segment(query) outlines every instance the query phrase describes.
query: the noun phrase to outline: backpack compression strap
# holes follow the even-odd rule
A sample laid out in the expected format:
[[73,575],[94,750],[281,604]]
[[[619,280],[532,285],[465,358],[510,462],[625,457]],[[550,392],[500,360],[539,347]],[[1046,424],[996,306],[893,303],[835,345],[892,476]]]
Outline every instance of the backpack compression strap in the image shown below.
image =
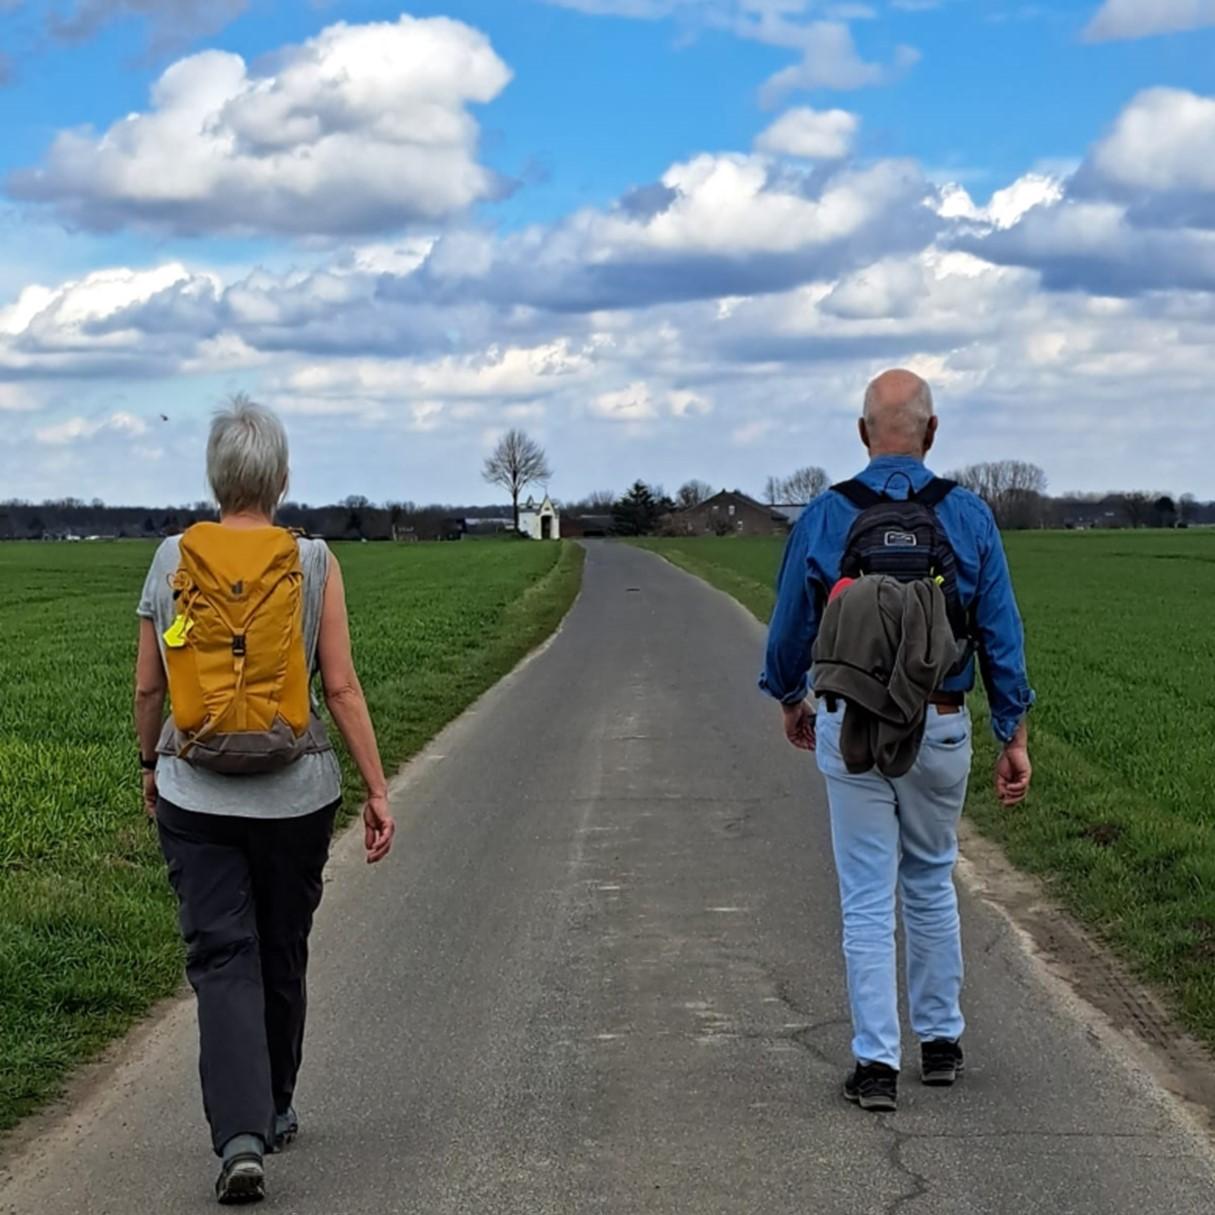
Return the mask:
[[932,479],[919,491],[913,495],[913,500],[930,509],[935,509],[957,486],[957,482],[937,477]]
[[854,479],[831,486],[833,492],[838,493],[863,512],[888,500],[885,496],[872,489],[859,480]]

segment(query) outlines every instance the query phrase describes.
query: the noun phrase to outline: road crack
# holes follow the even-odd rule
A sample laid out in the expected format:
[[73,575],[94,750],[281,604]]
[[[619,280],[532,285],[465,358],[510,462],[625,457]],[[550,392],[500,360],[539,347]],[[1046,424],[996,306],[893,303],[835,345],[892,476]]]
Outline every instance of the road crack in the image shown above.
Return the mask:
[[929,1195],[932,1189],[932,1183],[926,1175],[911,1167],[904,1157],[904,1151],[919,1137],[911,1133],[899,1130],[883,1123],[881,1130],[893,1137],[888,1159],[895,1171],[907,1179],[913,1185],[910,1191],[893,1199],[885,1208],[885,1215],[896,1215],[907,1206]]

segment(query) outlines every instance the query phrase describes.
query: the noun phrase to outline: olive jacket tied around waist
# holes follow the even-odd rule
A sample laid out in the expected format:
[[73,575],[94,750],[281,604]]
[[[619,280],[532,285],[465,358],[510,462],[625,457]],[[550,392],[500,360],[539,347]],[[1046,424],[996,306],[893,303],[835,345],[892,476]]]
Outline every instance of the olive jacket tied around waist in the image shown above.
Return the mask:
[[925,579],[906,583],[884,576],[865,576],[846,589],[826,607],[813,651],[812,683],[817,697],[836,696],[846,704],[840,739],[842,756],[849,773],[860,774],[875,768],[886,777],[904,776],[914,764],[922,741],[928,702],[960,658],[961,648],[949,623],[945,598],[939,586]]

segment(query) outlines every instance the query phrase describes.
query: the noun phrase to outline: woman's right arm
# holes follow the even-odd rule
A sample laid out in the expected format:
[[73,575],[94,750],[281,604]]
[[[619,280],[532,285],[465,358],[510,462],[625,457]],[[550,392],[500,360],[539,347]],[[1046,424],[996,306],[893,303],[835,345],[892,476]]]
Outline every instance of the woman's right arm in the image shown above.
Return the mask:
[[[167,680],[153,621],[144,617],[140,622],[135,685],[135,722],[141,760],[151,762],[156,759],[159,739],[164,723],[164,708],[167,692]],[[158,794],[155,769],[143,770],[143,782],[145,810],[150,817],[155,815]]]
[[318,657],[326,704],[364,781],[368,795],[364,810],[365,841],[368,863],[375,863],[387,856],[391,848],[395,825],[388,806],[387,785],[367,704],[353,662],[343,578],[337,558],[330,554],[320,620]]

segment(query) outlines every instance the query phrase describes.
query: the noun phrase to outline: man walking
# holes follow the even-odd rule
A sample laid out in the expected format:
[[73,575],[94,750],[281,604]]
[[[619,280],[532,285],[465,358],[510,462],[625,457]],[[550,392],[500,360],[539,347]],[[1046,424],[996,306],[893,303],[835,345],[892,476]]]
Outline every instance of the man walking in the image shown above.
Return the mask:
[[[842,908],[844,943],[856,1065],[845,1084],[845,1097],[870,1110],[894,1111],[901,1058],[897,990],[895,928],[896,895],[901,896],[907,943],[907,971],[912,1027],[921,1044],[923,1082],[950,1086],[962,1070],[962,956],[954,871],[972,754],[966,695],[974,686],[974,648],[978,651],[1001,753],[995,771],[996,792],[1005,807],[1024,801],[1031,779],[1026,716],[1034,700],[1025,669],[1023,630],[997,525],[990,510],[976,495],[934,477],[924,463],[939,428],[928,383],[908,371],[884,373],[868,387],[859,432],[871,460],[857,478],[818,497],[800,517],[785,551],[761,686],[783,705],[785,735],[794,746],[815,752],[826,781]],[[895,569],[897,553],[926,556],[925,528],[885,524],[866,532],[868,548],[857,540],[871,511],[905,511],[936,535],[946,557],[933,563],[916,594],[917,628],[937,640],[946,615],[938,585],[950,594],[948,617],[973,644],[959,649],[949,637],[949,660],[927,669],[922,661],[905,679],[887,669],[907,660],[890,638],[890,619],[910,620],[910,613],[892,617],[888,608],[907,587],[880,575]],[[886,613],[864,642],[870,655],[880,642],[891,646],[890,658],[849,673],[849,655],[827,652],[858,631],[858,612],[877,611]],[[921,703],[911,706],[906,722],[886,706],[908,701],[908,688],[930,668]],[[819,694],[816,714],[809,705],[812,657]],[[868,685],[876,685],[886,700],[875,708]],[[878,575],[850,585],[840,575]],[[838,670],[853,677],[840,683],[828,677]]]

